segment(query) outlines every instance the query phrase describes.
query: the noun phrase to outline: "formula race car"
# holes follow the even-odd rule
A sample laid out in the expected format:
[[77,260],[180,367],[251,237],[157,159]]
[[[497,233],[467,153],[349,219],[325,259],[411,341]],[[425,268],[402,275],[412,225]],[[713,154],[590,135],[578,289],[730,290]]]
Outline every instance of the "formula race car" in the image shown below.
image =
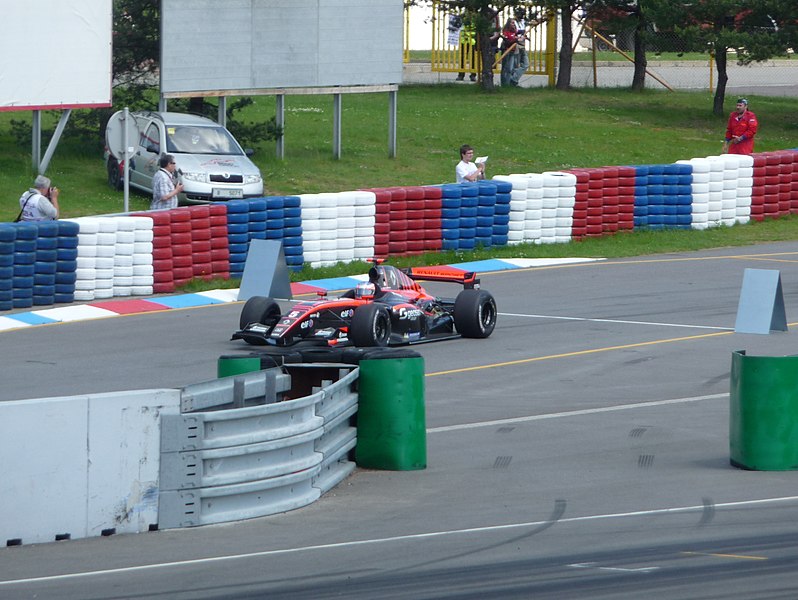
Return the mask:
[[[273,299],[261,296],[251,297],[245,304],[240,315],[240,330],[231,337],[255,345],[288,346],[303,342],[340,346],[351,345],[359,347],[405,345],[458,337],[487,338],[493,332],[497,317],[496,303],[492,295],[479,287],[479,281],[473,272],[454,273],[437,267],[413,267],[401,270],[375,259],[368,280],[347,291],[340,298],[328,299],[325,292],[319,292],[319,299],[299,302],[283,316],[279,305]],[[454,299],[431,296],[417,281],[451,282],[461,284],[463,288]]]

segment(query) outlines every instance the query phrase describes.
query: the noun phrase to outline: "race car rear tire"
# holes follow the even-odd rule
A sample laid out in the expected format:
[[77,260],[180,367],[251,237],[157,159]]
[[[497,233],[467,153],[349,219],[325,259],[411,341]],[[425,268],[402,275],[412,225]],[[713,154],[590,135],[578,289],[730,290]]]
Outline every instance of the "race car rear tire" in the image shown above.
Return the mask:
[[247,300],[240,314],[239,328],[243,330],[249,323],[259,323],[266,326],[273,327],[277,322],[282,314],[279,305],[272,298],[260,296],[253,296]]
[[490,336],[495,327],[497,316],[497,309],[495,300],[491,294],[485,290],[471,289],[465,289],[459,293],[455,300],[454,311],[454,319],[456,330],[465,338],[486,338]]
[[350,326],[348,337],[355,346],[360,347],[387,346],[391,336],[391,325],[390,316],[387,309],[383,306],[371,303],[362,305],[355,310]]

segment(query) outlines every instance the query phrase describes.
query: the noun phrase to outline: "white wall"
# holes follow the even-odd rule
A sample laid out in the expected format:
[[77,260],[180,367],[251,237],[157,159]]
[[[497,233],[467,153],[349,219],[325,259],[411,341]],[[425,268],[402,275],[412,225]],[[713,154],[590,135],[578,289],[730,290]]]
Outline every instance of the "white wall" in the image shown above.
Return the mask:
[[103,530],[114,529],[117,534],[145,531],[158,521],[158,489],[160,454],[160,414],[179,414],[180,390],[163,389],[5,402],[0,403],[0,470],[3,474],[3,483],[0,487],[0,545],[19,538],[23,544],[54,541],[57,535],[68,534],[73,539],[101,535]]
[[373,85],[402,83],[403,0],[226,0],[222,3],[212,0],[163,0],[162,69],[161,90],[163,94],[211,91],[250,90],[289,87],[307,87],[345,85]]
[[3,25],[0,29],[0,110],[27,110],[111,106],[112,9],[112,0],[39,0],[24,2],[9,2],[3,5]]

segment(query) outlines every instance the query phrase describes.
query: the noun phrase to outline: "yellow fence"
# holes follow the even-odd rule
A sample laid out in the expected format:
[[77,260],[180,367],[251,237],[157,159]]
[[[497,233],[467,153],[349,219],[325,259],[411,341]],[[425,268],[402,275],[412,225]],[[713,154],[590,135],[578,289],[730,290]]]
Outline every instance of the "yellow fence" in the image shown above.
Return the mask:
[[[431,49],[430,58],[432,72],[448,72],[478,75],[481,71],[481,57],[477,47],[476,34],[467,27],[459,28],[459,34],[452,34],[450,30],[451,19],[457,19],[459,15],[452,13],[437,2],[432,2],[431,23],[424,25],[431,28]],[[529,75],[548,75],[552,86],[554,81],[554,74],[556,35],[556,19],[552,18],[534,27],[527,27],[527,39],[525,50],[529,59],[529,66],[525,73]],[[410,8],[405,8],[405,61],[409,60],[409,33],[413,22],[410,16]],[[498,25],[500,29],[512,16],[512,10],[508,9],[498,16]],[[527,7],[527,14],[545,14],[545,10],[530,3]],[[499,60],[501,55],[497,48],[494,63],[494,73],[499,73],[501,68]]]

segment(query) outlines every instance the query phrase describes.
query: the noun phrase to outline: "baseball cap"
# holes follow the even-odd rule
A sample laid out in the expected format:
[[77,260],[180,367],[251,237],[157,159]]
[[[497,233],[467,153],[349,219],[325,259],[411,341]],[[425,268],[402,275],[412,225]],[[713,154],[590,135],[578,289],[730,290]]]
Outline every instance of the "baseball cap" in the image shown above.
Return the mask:
[[737,100],[737,104],[743,103],[743,104],[747,105],[749,104],[747,99],[745,98],[740,98]]

